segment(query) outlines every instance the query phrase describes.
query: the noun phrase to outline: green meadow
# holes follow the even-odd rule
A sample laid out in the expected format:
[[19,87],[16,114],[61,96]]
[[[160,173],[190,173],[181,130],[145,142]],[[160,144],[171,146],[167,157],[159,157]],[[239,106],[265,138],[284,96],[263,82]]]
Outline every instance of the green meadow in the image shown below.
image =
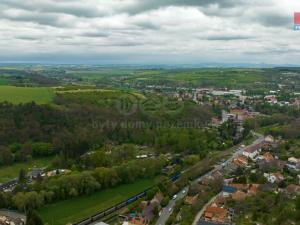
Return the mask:
[[100,211],[108,208],[150,187],[154,185],[154,181],[145,179],[146,180],[140,180],[132,184],[126,184],[118,186],[114,188],[107,189],[87,196],[82,196],[52,204],[42,208],[39,212],[44,222],[50,225],[65,225],[69,223],[77,222],[94,214]]
[[31,102],[33,101],[37,103],[38,104],[44,104],[51,103],[54,96],[54,92],[51,88],[41,87],[25,87],[5,86],[0,86],[0,102],[7,101],[15,104]]

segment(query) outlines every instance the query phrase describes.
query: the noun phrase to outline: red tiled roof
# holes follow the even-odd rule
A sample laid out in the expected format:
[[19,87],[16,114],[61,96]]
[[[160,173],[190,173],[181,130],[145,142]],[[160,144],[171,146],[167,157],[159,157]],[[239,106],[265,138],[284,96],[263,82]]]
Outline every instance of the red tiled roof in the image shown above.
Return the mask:
[[248,114],[248,111],[244,109],[230,109],[230,114]]
[[272,161],[274,158],[274,157],[268,152],[263,155],[264,159],[268,162]]
[[216,207],[207,207],[205,211],[207,213],[219,214],[220,213],[227,213],[227,209]]

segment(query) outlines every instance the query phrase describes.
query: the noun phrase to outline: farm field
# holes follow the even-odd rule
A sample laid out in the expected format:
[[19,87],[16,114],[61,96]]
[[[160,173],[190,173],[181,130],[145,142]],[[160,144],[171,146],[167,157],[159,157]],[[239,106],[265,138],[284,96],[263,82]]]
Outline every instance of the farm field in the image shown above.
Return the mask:
[[6,101],[11,102],[15,104],[30,102],[34,101],[38,104],[44,104],[51,103],[54,95],[54,93],[52,89],[43,87],[25,87],[5,86],[0,86],[0,102]]
[[48,166],[53,158],[54,157],[46,157],[48,158],[34,159],[29,162],[20,163],[16,163],[11,166],[4,166],[0,167],[0,183],[3,183],[8,181],[19,176],[19,172],[21,169],[25,169],[27,171],[33,168],[39,168]]
[[50,225],[63,225],[67,224],[71,222],[75,222],[79,221],[96,213],[100,211],[110,207],[152,186],[155,182],[152,180],[144,179],[146,180],[140,180],[132,184],[127,184],[121,185],[117,187],[101,191],[88,196],[83,196],[63,201],[53,204],[47,206],[38,211],[39,212],[44,222]]

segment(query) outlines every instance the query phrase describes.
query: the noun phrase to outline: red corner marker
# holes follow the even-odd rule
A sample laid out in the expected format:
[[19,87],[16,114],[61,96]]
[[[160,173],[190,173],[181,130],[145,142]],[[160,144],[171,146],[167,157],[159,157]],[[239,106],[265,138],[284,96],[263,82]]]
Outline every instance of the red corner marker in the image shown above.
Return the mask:
[[300,25],[300,12],[295,12],[294,15],[294,24]]

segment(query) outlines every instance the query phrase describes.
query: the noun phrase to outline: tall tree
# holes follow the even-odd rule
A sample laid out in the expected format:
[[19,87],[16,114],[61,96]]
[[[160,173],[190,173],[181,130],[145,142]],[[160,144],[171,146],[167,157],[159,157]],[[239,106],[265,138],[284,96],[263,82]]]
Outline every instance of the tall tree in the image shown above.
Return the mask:
[[29,210],[26,214],[26,225],[42,225],[44,224],[41,218],[35,210]]

